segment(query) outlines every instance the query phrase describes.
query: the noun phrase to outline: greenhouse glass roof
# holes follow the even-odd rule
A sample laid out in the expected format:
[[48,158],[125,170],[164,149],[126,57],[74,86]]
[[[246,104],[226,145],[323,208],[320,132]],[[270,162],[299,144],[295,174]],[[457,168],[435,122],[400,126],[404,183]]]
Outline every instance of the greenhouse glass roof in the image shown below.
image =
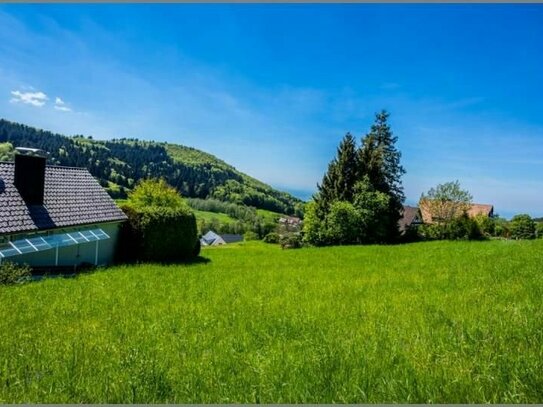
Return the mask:
[[111,237],[101,229],[92,229],[72,232],[47,236],[38,236],[30,238],[11,241],[0,247],[0,258],[10,257],[30,253],[39,252],[56,248],[69,246],[109,239]]

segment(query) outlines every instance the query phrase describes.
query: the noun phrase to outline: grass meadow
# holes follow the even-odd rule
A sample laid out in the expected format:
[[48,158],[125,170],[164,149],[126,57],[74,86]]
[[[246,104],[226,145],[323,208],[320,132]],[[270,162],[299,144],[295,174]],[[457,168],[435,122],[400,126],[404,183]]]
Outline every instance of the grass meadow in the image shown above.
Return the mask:
[[201,220],[202,219],[209,222],[215,219],[221,223],[222,224],[227,224],[236,222],[236,219],[233,218],[226,214],[206,211],[196,210],[192,209],[192,210],[195,214],[197,220]]
[[146,265],[114,267],[72,278],[48,279],[23,286],[0,287],[0,402],[82,403],[371,403],[375,402],[436,403],[543,403],[543,240],[539,241],[438,242],[393,246],[343,247],[284,250],[257,242],[202,250],[204,261],[188,265]]

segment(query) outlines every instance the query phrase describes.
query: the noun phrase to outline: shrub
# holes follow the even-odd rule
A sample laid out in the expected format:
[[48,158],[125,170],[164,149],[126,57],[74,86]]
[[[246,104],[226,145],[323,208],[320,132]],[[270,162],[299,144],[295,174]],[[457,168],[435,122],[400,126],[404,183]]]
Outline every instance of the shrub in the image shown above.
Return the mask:
[[278,233],[272,232],[266,235],[263,240],[264,242],[269,243],[275,244],[279,243],[280,237]]
[[361,224],[359,212],[356,209],[350,202],[342,201],[336,201],[331,206],[330,211],[326,218],[327,232],[327,241],[332,244],[351,244],[360,242]]
[[297,233],[291,233],[293,234],[289,234],[281,236],[280,241],[281,248],[285,249],[300,248],[302,247],[302,238],[301,234]]
[[318,246],[326,245],[326,229],[324,223],[322,219],[323,216],[320,212],[316,202],[315,201],[311,201],[306,204],[305,211],[304,224],[303,222],[304,239],[307,243]]
[[402,243],[411,243],[416,242],[421,240],[421,235],[420,237],[419,229],[420,225],[411,225],[406,228],[404,233],[400,237],[399,241]]
[[196,244],[193,250],[192,257],[198,257],[201,251],[201,244],[200,239],[197,239]]
[[183,210],[188,211],[190,207],[188,205],[176,189],[169,185],[162,179],[146,179],[139,182],[132,192],[130,192],[128,196],[130,204],[135,207],[144,208],[152,206],[183,209]]
[[453,240],[480,240],[484,237],[480,229],[478,223],[474,219],[470,218],[466,215],[456,218],[449,222],[446,226],[446,239]]
[[185,208],[172,208],[155,206],[143,207],[137,207],[126,203],[122,208],[129,220],[122,225],[119,242],[119,261],[172,261],[185,260],[197,255],[199,242],[195,217],[193,213]]
[[529,215],[525,214],[521,214],[513,217],[510,223],[511,238],[516,239],[534,239],[536,235],[536,224]]
[[120,235],[118,251],[118,259],[122,261],[172,261],[185,260],[198,255],[200,251],[196,220],[192,211],[177,191],[163,180],[150,180],[142,180],[130,194],[127,202],[121,207],[128,217],[128,221],[123,224]]
[[21,284],[30,281],[31,277],[31,268],[27,265],[21,265],[14,263],[6,261],[0,265],[0,285],[8,285]]
[[474,219],[470,218],[466,215],[455,218],[443,224],[429,224],[421,225],[418,229],[420,237],[425,240],[479,240],[485,238],[479,228],[478,224]]
[[496,226],[496,222],[493,218],[483,215],[478,215],[475,217],[475,221],[476,221],[480,231],[482,234],[488,237],[490,236],[494,236],[496,231],[495,232]]
[[446,239],[445,234],[445,229],[443,225],[433,224],[424,224],[419,226],[417,230],[419,237],[423,240],[437,240]]
[[248,241],[255,240],[259,240],[259,238],[258,234],[252,231],[247,231],[244,235],[244,240]]
[[536,237],[539,239],[543,239],[543,222],[541,222],[536,225]]
[[498,217],[497,217],[493,219],[495,223],[495,227],[494,234],[495,237],[508,238],[510,238],[510,234],[511,234],[508,221],[502,218]]

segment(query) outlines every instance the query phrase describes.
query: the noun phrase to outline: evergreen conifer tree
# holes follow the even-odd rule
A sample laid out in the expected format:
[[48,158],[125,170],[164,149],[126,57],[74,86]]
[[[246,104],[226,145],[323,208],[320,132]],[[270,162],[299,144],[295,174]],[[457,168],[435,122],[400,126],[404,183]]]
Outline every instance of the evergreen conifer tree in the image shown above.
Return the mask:
[[318,185],[318,200],[322,208],[328,208],[333,201],[345,201],[352,202],[353,196],[354,186],[358,178],[358,156],[355,138],[348,132],[339,144],[336,156],[329,164],[327,173],[323,176],[322,184]]
[[[398,224],[403,208],[404,195],[401,178],[405,171],[400,164],[401,153],[394,147],[397,139],[393,134],[387,121],[389,114],[385,111],[376,114],[375,122],[371,127],[370,132],[363,138],[361,147],[357,148],[355,139],[350,133],[346,134],[338,147],[336,156],[330,163],[312,203],[307,207],[305,224],[306,240],[316,245],[363,243],[369,242],[376,243],[393,242],[399,233]],[[355,211],[357,215],[352,217],[353,222],[340,225],[334,224],[350,217],[345,214]]]
[[404,168],[400,164],[401,152],[396,149],[397,137],[393,135],[388,122],[389,113],[384,110],[376,114],[375,122],[371,127],[370,131],[364,138],[358,154],[359,158],[359,177],[367,176],[370,183],[377,191],[384,193],[390,196],[388,215],[383,221],[386,225],[390,241],[394,240],[398,234],[398,221],[401,217],[405,197],[402,186],[401,177],[405,172]]

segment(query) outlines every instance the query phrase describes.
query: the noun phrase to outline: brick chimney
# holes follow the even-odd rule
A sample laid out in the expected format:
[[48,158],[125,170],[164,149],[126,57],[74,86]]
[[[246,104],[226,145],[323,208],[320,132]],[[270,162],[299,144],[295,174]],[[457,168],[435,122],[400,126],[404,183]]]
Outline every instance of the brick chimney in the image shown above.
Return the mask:
[[43,150],[20,147],[16,148],[15,161],[14,184],[27,205],[43,205],[44,197],[45,170],[46,166],[46,154]]

